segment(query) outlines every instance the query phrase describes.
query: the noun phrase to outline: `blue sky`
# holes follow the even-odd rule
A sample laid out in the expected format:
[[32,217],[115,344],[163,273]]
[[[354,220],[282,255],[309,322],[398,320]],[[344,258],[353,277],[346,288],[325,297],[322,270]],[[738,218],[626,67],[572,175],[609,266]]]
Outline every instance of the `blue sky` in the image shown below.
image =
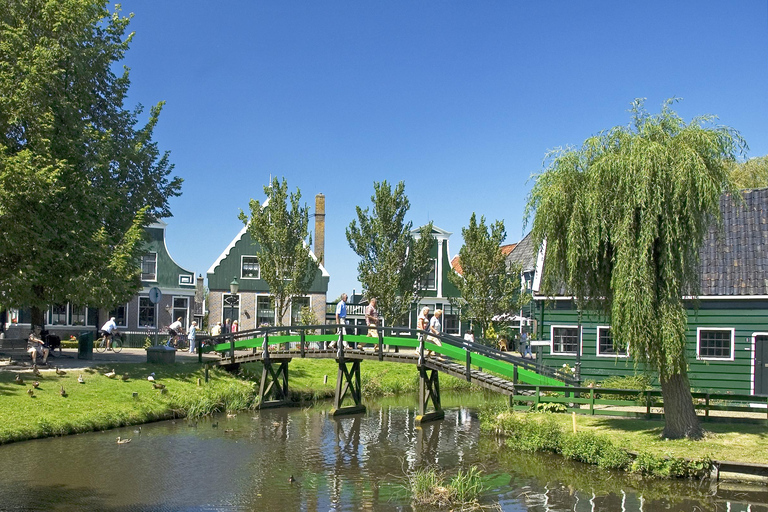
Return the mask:
[[510,243],[524,235],[522,214],[532,175],[539,171],[548,149],[580,144],[588,137],[612,126],[628,124],[630,101],[642,96],[650,112],[657,112],[666,97],[683,98],[674,108],[686,121],[700,114],[716,114],[721,123],[739,130],[750,146],[749,157],[768,155],[768,1],[525,2],[489,1],[284,2],[246,1],[237,2],[129,0],[122,3],[124,13],[136,14],[128,29],[136,33],[124,63],[131,68],[130,104],[167,101],[154,137],[163,150],[170,150],[176,174],[184,178],[183,195],[170,201],[174,217],[168,219],[167,242],[172,256],[183,266],[203,275],[242,226],[236,215],[253,198],[261,200],[270,175],[286,178],[291,189],[300,188],[304,200],[313,207],[315,193],[326,194],[326,266],[331,276],[329,298],[362,289],[357,281],[357,257],[348,246],[344,230],[355,217],[355,206],[369,207],[374,181],[404,182],[411,204],[409,219],[416,227],[429,221],[452,233],[449,252],[456,255],[462,243],[461,232],[473,212],[505,223]]

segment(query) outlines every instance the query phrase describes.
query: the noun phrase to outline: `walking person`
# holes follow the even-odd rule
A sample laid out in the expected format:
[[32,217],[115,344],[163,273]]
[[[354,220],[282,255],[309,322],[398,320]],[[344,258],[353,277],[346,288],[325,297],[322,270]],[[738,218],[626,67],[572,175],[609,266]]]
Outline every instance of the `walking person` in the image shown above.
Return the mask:
[[196,337],[197,325],[196,321],[193,321],[189,329],[188,333],[189,349],[189,353],[194,354],[196,349]]
[[[335,316],[336,323],[341,325],[339,328],[339,335],[344,336],[346,333],[346,328],[344,327],[346,324],[347,309],[346,305],[347,295],[348,294],[342,293],[336,307]],[[337,342],[332,342],[329,344],[329,348],[337,348],[338,344]],[[348,346],[345,341],[345,346]]]
[[234,320],[233,324],[232,322],[231,332],[234,333],[238,332],[239,330],[239,324],[238,320]]
[[[365,312],[366,323],[369,327],[367,334],[367,338],[368,337],[378,338],[378,332],[377,330],[379,319],[378,311],[376,307],[377,303],[377,299],[375,297],[370,300],[368,307],[366,307]],[[377,350],[378,346],[378,343],[374,343],[373,350]]]
[[[438,346],[443,346],[440,340],[437,336],[442,332],[442,328],[441,319],[443,313],[442,309],[436,309],[434,315],[431,319],[429,323],[429,330],[430,334],[427,339],[432,343]],[[433,355],[433,353],[430,349],[428,355]]]

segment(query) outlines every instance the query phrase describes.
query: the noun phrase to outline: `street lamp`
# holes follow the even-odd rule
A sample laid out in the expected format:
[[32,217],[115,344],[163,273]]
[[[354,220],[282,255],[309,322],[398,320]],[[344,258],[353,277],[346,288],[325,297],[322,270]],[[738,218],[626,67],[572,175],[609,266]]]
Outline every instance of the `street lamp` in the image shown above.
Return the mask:
[[[230,318],[233,323],[234,321],[234,311],[235,305],[239,302],[237,295],[239,288],[239,284],[235,276],[230,284],[230,296],[225,297],[224,301],[225,305],[230,305]],[[231,324],[230,326],[230,333],[231,331]]]

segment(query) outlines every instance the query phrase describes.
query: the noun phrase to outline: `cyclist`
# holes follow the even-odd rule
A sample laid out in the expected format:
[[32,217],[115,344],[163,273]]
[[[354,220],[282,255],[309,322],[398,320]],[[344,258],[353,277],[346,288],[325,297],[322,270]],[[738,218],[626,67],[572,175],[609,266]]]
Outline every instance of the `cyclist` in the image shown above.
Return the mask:
[[179,334],[182,334],[182,317],[178,317],[176,321],[171,324],[168,328],[169,338],[167,344],[168,347],[175,347],[177,343],[177,338]]
[[108,349],[111,349],[112,342],[112,338],[114,334],[118,334],[117,326],[115,321],[115,317],[111,317],[101,328],[99,334],[101,338],[103,335],[104,341]]

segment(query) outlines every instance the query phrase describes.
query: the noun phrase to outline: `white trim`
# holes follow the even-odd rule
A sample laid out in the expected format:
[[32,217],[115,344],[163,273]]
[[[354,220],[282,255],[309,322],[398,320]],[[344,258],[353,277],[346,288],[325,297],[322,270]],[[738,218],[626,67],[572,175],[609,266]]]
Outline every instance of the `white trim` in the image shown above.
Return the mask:
[[230,296],[235,295],[238,297],[237,312],[237,318],[232,318],[231,321],[232,322],[229,327],[229,332],[231,332],[231,328],[232,324],[236,319],[238,322],[238,328],[240,328],[240,324],[239,320],[242,312],[242,292],[238,292],[237,294],[233,294],[228,292],[221,292],[221,319],[222,327],[226,326],[225,325],[225,319],[224,312],[225,308],[224,297],[226,295]]
[[[260,292],[254,294],[254,321],[257,322],[258,320],[258,310],[259,312],[258,298],[263,296],[270,297],[275,297],[271,293],[267,292]],[[276,325],[276,320],[278,311],[275,304],[273,316],[273,325]],[[256,328],[258,328],[260,324],[256,323]]]
[[[574,356],[583,354],[582,345],[582,341],[583,326],[581,326],[570,324],[572,325],[550,325],[550,355],[557,356]],[[577,352],[572,353],[570,352],[554,352],[554,329],[556,328],[577,329],[578,335],[577,348]]]
[[768,332],[753,332],[751,339],[751,360],[750,364],[751,372],[751,394],[754,395],[756,394],[756,372],[757,370],[755,366],[756,354],[756,338],[759,336],[768,336]]
[[[453,233],[445,230],[438,227],[433,224],[431,236],[437,240],[447,240]],[[420,230],[425,226],[421,226],[410,230],[415,239],[420,239]]]
[[618,358],[627,359],[629,356],[629,351],[627,346],[626,353],[620,353],[616,352],[607,354],[600,353],[600,330],[605,329],[610,329],[610,326],[596,326],[596,357],[611,358]]
[[[697,327],[696,346],[696,356],[697,360],[716,361],[735,361],[735,328],[702,327]],[[717,357],[704,357],[700,355],[700,344],[701,342],[700,337],[701,331],[730,331],[731,335],[731,354],[729,358]]]
[[546,251],[546,238],[540,247],[538,252],[534,271],[534,275],[532,287],[532,292],[538,292],[540,289],[543,271],[545,255]]
[[438,259],[434,258],[429,259],[434,262],[433,269],[435,276],[435,285],[431,289],[427,283],[427,280],[425,280],[425,285],[424,290],[429,291],[436,291],[437,293],[438,287],[438,280],[439,276],[438,269]]
[[[260,280],[260,264],[258,255],[246,254],[242,254],[240,260],[240,267],[241,279],[254,280]],[[258,277],[249,277],[243,276],[243,259],[246,257],[253,258],[257,259],[258,269]]]
[[[158,253],[155,251],[148,251],[143,255],[142,255],[140,264],[141,266],[141,276],[140,274],[141,281],[148,282],[158,282]],[[154,279],[143,279],[144,274],[143,269],[144,271],[144,266],[143,261],[144,257],[151,254],[155,254],[155,259],[154,266],[155,264],[154,275]]]
[[[196,291],[197,290],[191,289],[165,288],[157,287],[160,289],[163,296],[168,295],[175,295],[194,296]],[[150,289],[155,287],[146,286],[138,293],[148,295]]]
[[140,320],[141,299],[144,298],[149,300],[149,297],[145,295],[139,295],[137,298],[137,314],[136,323],[137,329],[159,329],[159,305],[153,303],[154,319],[154,325],[143,326],[139,324]]
[[443,259],[442,257],[443,253],[443,249],[444,239],[438,239],[438,255],[436,263],[436,275],[435,279],[436,289],[437,295],[444,295],[442,290],[443,286],[442,279]]
[[[184,286],[195,285],[195,281],[194,274],[188,274],[180,273],[179,276],[179,286]],[[181,282],[183,277],[187,277],[191,279],[189,283],[183,283]]]
[[[290,301],[289,316],[289,321],[293,310],[293,299],[296,298],[305,298],[309,299],[309,306],[310,310],[314,312],[313,307],[312,300],[312,296],[313,295],[309,294],[308,295],[304,295],[293,297],[292,296]],[[319,318],[318,321],[320,321]]]
[[215,268],[226,258],[231,250],[235,247],[236,243],[240,240],[247,230],[247,224],[239,232],[215,261],[208,270],[207,273],[212,274],[215,272]]
[[[768,300],[768,295],[724,295],[722,296],[685,296],[681,298],[684,300],[732,300],[738,299],[751,300]],[[575,296],[549,296],[536,294],[531,297],[535,300],[573,300]],[[538,290],[534,289],[535,293]]]
[[[117,324],[117,327],[121,327],[127,329],[128,327],[129,307],[129,303],[128,303],[123,304],[123,305],[125,309],[125,313],[124,317],[125,319],[125,323],[123,324]],[[101,326],[95,326],[100,329]],[[137,319],[137,326],[138,324],[138,317]],[[119,307],[121,306],[115,306],[117,307],[115,308]]]

